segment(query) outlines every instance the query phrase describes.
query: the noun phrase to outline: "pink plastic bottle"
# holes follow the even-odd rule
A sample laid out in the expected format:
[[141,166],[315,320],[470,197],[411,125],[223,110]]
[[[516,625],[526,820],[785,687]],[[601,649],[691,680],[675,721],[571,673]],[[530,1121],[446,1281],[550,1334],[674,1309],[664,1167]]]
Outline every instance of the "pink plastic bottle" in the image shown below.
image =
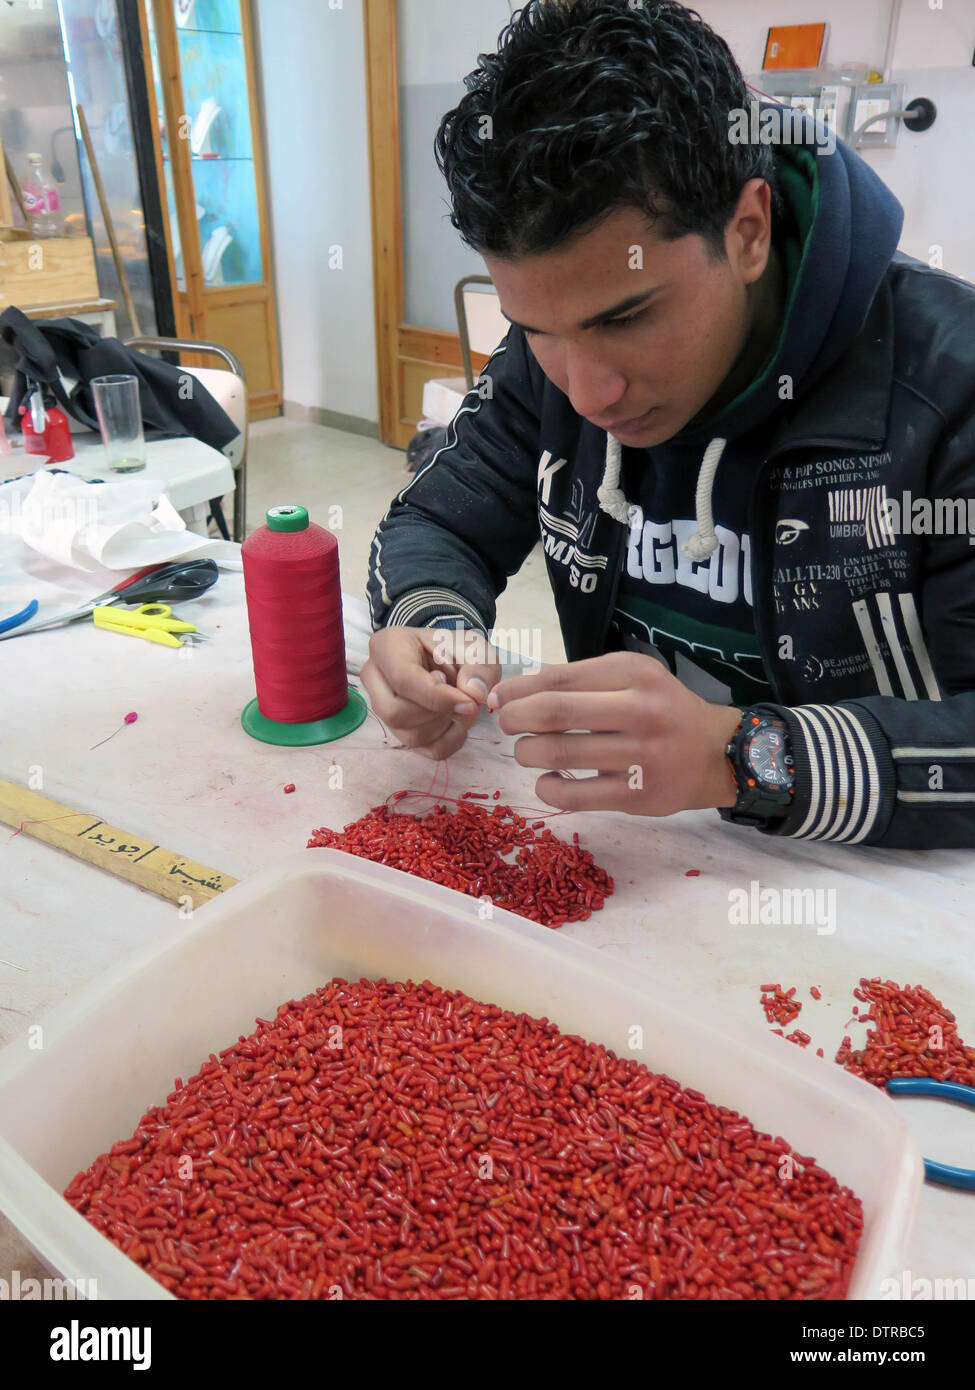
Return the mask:
[[58,191],[54,183],[45,178],[41,154],[28,154],[28,172],[22,184],[22,194],[28,221],[28,229],[35,238],[40,239],[61,236],[63,229],[63,222]]

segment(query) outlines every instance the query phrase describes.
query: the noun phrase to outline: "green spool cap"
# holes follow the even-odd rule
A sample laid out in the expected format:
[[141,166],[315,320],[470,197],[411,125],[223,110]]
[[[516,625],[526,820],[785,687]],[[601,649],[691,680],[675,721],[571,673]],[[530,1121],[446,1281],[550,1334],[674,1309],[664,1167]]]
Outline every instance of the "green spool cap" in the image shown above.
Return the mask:
[[266,513],[266,520],[268,528],[273,531],[284,532],[293,532],[307,529],[309,525],[309,515],[306,509],[297,505],[287,505],[269,508]]

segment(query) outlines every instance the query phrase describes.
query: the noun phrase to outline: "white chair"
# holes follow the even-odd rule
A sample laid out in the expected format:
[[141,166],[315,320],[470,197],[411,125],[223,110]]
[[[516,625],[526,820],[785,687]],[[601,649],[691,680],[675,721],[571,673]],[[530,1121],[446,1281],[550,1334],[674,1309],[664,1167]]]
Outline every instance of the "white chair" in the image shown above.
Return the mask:
[[226,413],[240,433],[222,449],[235,471],[233,539],[240,544],[245,539],[246,513],[247,395],[246,381],[243,367],[236,355],[224,346],[212,342],[158,337],[139,337],[126,340],[125,346],[138,350],[155,350],[175,353],[188,352],[218,356],[228,364],[229,371],[206,367],[185,367],[186,371],[200,381]]
[[[490,277],[482,275],[470,275],[459,280],[455,287],[454,296],[463,366],[468,390],[472,388],[475,380],[471,359],[471,350],[489,356],[505,336],[510,326],[499,309],[499,298]],[[472,289],[476,285],[489,286],[489,290]]]

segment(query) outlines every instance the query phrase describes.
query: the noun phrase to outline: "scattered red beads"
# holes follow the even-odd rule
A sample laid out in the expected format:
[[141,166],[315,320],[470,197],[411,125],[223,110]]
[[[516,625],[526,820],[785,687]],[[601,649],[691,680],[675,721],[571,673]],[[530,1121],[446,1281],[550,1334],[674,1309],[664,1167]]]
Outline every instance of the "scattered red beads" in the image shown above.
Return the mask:
[[[339,832],[324,828],[314,831],[307,847],[333,847],[445,885],[477,898],[489,897],[493,904],[553,928],[568,922],[588,919],[613,892],[613,879],[595,863],[592,854],[579,847],[576,833],[571,844],[558,838],[539,821],[529,822],[504,804],[488,808],[460,799],[454,812],[443,803],[420,815],[396,811],[383,803]],[[507,863],[504,857],[514,852],[514,863]],[[395,793],[396,800],[408,793]]]
[[432,985],[336,979],[303,999],[282,1005],[274,1018],[203,1064],[198,1073],[143,1116],[132,1137],[117,1143],[70,1182],[64,1196],[90,1222],[167,1289],[184,1299],[838,1299],[846,1292],[862,1229],[862,1204],[812,1159],[793,1153],[784,1139],[757,1132],[747,1119],[668,1078],[540,1021]]
[[288,783],[283,788],[284,793],[287,794],[293,793],[296,789],[295,783]]
[[[874,1023],[862,1047],[855,1051],[850,1034],[844,1034],[834,1060],[851,1072],[882,1088],[894,1077],[914,1076],[975,1086],[975,1050],[960,1039],[955,1016],[929,991],[920,986],[902,986],[878,976],[862,979],[852,993],[859,1001],[870,1004],[869,1012],[861,1012],[856,1004],[845,1025]],[[786,1025],[799,1014],[801,1006],[792,999],[794,988],[785,993],[778,984],[761,985],[763,1006],[767,1021]],[[781,1027],[771,1031],[805,1048],[812,1038],[799,1028],[786,1035]],[[822,998],[819,988],[813,985],[809,991],[814,999]]]
[[930,992],[920,986],[902,986],[878,977],[860,979],[860,989],[853,991],[857,998],[870,1003],[869,1011],[860,1015],[858,1021],[874,1023],[861,1049],[853,1050],[850,1038],[845,1036],[835,1059],[848,1070],[880,1087],[893,1077],[914,1076],[975,1086],[975,1049],[965,1044],[959,1036],[955,1016]]
[[796,992],[796,986],[790,987],[789,991],[783,991],[780,985],[776,984],[765,984],[760,987],[762,991],[761,1001],[767,1021],[787,1025],[797,1018],[801,1010],[801,1004],[793,998]]

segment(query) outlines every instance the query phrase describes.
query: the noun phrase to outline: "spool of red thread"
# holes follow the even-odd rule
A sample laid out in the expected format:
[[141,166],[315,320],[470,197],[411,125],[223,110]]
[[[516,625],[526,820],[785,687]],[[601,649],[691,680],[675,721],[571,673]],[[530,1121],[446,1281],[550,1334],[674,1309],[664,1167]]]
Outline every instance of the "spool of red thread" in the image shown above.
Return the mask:
[[333,533],[310,522],[306,508],[282,505],[266,512],[266,525],[250,535],[241,548],[257,696],[242,712],[242,725],[248,733],[262,741],[293,746],[331,741],[358,727],[366,716],[365,702],[347,683],[338,546]]

